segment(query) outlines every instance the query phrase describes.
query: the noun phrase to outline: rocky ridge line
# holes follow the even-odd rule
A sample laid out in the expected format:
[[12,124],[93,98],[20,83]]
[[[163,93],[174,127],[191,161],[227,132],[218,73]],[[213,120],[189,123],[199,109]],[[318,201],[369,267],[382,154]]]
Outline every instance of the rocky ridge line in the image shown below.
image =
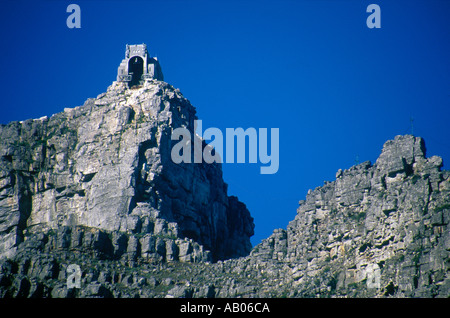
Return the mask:
[[[1,126],[0,215],[1,252],[7,259],[1,263],[0,297],[450,297],[449,262],[450,241],[448,227],[450,207],[450,171],[442,171],[442,158],[435,156],[427,158],[423,138],[405,135],[386,142],[376,163],[365,162],[337,173],[336,180],[310,191],[300,203],[296,216],[286,229],[279,229],[251,250],[248,239],[253,232],[253,222],[245,206],[235,198],[226,196],[226,185],[222,182],[220,166],[195,164],[183,166],[172,165],[167,159],[170,148],[170,129],[183,125],[193,127],[194,111],[189,102],[176,90],[163,82],[148,82],[142,88],[128,90],[116,83],[95,99],[88,100],[83,107],[67,110],[48,119],[33,120]],[[78,263],[82,271],[81,288],[67,289],[67,266]]]

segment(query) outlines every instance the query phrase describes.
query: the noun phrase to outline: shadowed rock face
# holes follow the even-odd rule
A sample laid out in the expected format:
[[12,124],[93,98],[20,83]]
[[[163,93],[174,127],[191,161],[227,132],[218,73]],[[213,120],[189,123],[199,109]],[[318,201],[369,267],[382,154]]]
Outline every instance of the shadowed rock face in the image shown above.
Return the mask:
[[[442,170],[442,158],[435,156],[427,158],[423,138],[406,135],[387,141],[375,163],[367,162],[337,172],[335,180],[309,191],[286,229],[276,229],[273,234],[252,249],[249,239],[253,232],[253,220],[244,204],[228,194],[219,164],[174,164],[170,158],[172,129],[186,127],[193,131],[195,110],[179,91],[164,82],[148,81],[141,87],[128,90],[125,84],[115,83],[95,99],[90,99],[83,105],[46,118],[11,123],[0,127],[0,256],[0,297],[342,297],[450,297],[449,265],[450,173]],[[68,268],[71,264],[79,265],[81,270],[80,288],[67,288]]]
[[185,249],[184,245],[177,245],[176,240],[190,239],[204,248],[205,260],[210,257],[214,260],[247,255],[251,249],[250,238],[253,234],[254,222],[244,204],[236,204],[236,198],[227,196],[227,187],[222,178],[221,166],[217,164],[174,164],[170,157],[172,145],[171,134],[173,129],[184,126],[193,131],[195,115],[195,109],[179,91],[166,83],[158,81],[147,81],[143,87],[129,90],[125,84],[116,82],[95,99],[88,99],[84,105],[48,117],[0,126],[0,257],[11,257],[25,236],[66,228],[85,228],[96,229],[110,236],[118,233],[148,235],[164,235],[173,240],[177,249]]

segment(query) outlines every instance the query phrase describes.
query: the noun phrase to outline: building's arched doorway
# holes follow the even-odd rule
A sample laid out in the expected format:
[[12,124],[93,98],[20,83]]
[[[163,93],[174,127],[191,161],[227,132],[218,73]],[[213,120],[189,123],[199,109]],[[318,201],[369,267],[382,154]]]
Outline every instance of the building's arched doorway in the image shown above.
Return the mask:
[[140,56],[135,56],[130,59],[128,63],[128,74],[132,76],[132,78],[129,84],[130,88],[131,87],[135,85],[138,85],[140,80],[143,73],[143,60]]

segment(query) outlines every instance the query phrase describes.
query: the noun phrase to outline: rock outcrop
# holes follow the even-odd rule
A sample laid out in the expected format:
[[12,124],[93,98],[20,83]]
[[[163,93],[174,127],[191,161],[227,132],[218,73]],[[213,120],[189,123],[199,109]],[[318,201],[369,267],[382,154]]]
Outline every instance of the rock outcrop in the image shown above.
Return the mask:
[[[443,163],[440,157],[427,158],[424,139],[410,135],[400,136],[386,142],[379,157],[374,164],[368,161],[338,172],[335,180],[309,191],[286,229],[276,229],[273,234],[252,249],[249,240],[254,227],[249,211],[237,198],[228,195],[219,164],[175,164],[170,160],[171,132],[181,126],[194,132],[195,109],[175,88],[163,82],[147,80],[143,86],[130,89],[124,84],[114,83],[107,92],[89,100],[83,105],[46,118],[10,123],[0,129],[0,297],[450,297],[449,266],[450,172],[441,170]],[[68,287],[69,267],[73,263],[81,268],[80,288]]]
[[449,263],[450,239],[448,225],[450,218],[450,173],[441,169],[443,163],[441,157],[426,158],[423,138],[407,135],[398,137],[385,143],[381,154],[373,166],[368,160],[347,170],[337,172],[335,181],[326,183],[312,191],[301,201],[295,219],[290,222],[286,230],[279,229],[252,251],[252,257],[268,260],[275,260],[292,265],[288,271],[293,277],[291,284],[300,296],[330,295],[371,297],[375,296],[428,297],[441,296],[446,297],[450,296]]
[[[221,166],[217,164],[174,164],[170,157],[172,145],[171,132],[180,126],[194,131],[195,108],[179,92],[167,83],[148,79],[143,86],[131,89],[124,83],[114,82],[106,92],[93,99],[88,99],[83,106],[67,109],[50,117],[11,123],[0,127],[0,258],[11,258],[19,245],[27,236],[65,229],[61,244],[68,248],[82,246],[86,235],[94,231],[101,242],[93,243],[88,239],[88,244],[99,244],[115,257],[131,248],[146,257],[156,252],[165,259],[182,259],[218,260],[247,255],[251,249],[250,238],[253,234],[253,220],[245,206],[235,198],[227,196],[227,187],[222,178]],[[194,250],[202,251],[201,256],[195,255]]]

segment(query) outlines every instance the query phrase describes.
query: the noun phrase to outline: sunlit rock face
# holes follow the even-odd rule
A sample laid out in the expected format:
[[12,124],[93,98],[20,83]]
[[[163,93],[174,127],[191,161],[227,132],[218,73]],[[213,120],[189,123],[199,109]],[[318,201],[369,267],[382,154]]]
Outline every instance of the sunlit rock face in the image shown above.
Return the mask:
[[106,92],[93,99],[88,99],[83,106],[67,109],[51,117],[12,123],[0,127],[0,191],[0,233],[1,239],[0,256],[11,257],[17,247],[27,236],[59,229],[80,227],[101,230],[109,236],[119,233],[138,235],[164,235],[173,240],[190,240],[202,246],[205,255],[199,258],[216,260],[247,255],[251,249],[250,238],[253,234],[253,220],[244,204],[227,195],[227,187],[222,178],[221,166],[217,164],[174,164],[170,158],[172,145],[171,132],[178,127],[185,127],[193,131],[196,110],[182,94],[164,81],[146,80],[143,85],[129,89],[126,83],[114,82]]

